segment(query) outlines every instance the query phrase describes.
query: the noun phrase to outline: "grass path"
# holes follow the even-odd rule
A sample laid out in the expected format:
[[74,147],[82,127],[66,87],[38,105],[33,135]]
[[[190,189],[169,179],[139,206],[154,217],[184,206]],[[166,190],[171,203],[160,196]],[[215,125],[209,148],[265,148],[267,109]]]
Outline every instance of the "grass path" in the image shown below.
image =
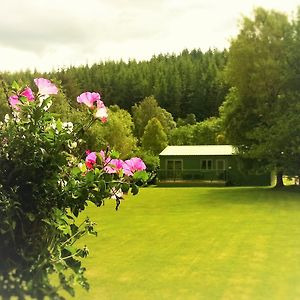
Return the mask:
[[90,256],[84,263],[88,270],[86,274],[91,285],[89,294],[77,287],[76,299],[173,299],[235,299],[273,299],[300,299],[300,193],[277,191],[267,188],[143,188],[139,195],[134,197],[128,196],[117,213],[109,200],[103,208],[90,207],[87,214],[98,223],[99,237],[86,237],[85,242],[90,250]]

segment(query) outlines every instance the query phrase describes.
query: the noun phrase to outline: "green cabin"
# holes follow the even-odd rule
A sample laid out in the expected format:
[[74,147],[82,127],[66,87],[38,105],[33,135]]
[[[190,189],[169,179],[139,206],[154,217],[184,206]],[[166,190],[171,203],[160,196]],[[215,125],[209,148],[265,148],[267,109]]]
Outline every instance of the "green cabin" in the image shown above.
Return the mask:
[[223,186],[225,185],[242,186],[266,186],[271,185],[272,178],[270,173],[260,174],[254,174],[248,171],[243,159],[237,153],[235,149],[232,145],[197,145],[193,146],[168,146],[159,154],[160,162],[160,168],[158,174],[159,184],[185,183],[205,184],[211,184]]

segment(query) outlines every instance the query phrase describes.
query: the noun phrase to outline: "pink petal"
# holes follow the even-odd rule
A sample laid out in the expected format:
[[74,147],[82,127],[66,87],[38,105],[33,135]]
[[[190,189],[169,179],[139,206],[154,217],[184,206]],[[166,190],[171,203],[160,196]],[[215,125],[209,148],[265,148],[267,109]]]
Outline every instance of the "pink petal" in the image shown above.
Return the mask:
[[86,163],[95,164],[97,159],[97,156],[95,152],[92,152],[88,154],[86,158]]
[[111,159],[110,161],[104,169],[106,173],[112,174],[113,173],[117,173],[121,170],[123,169],[123,161],[119,159]]
[[13,95],[9,97],[9,102],[13,109],[20,110],[20,107],[17,105],[22,103],[20,101],[18,97],[19,96],[14,95]]
[[32,90],[28,87],[26,88],[25,88],[23,92],[22,91],[21,96],[23,96],[27,98],[29,100],[27,101],[32,101],[34,100],[34,96]]
[[132,157],[134,158],[131,158],[131,160],[133,164],[135,170],[140,171],[144,170],[146,169],[146,165],[144,163],[141,158],[136,157]]
[[99,153],[101,157],[103,162],[105,161],[105,153],[102,149]]
[[123,166],[123,170],[125,175],[128,176],[132,176],[133,174],[133,166],[131,161],[130,160],[126,160],[125,162],[124,160]]
[[128,176],[132,176],[134,172],[139,171],[145,170],[146,168],[145,164],[144,163],[141,159],[137,157],[134,157],[129,160],[126,160],[123,164],[123,166],[124,174]]
[[100,102],[100,95],[99,93],[91,92],[86,92],[77,97],[77,102],[79,103],[83,103],[89,107],[90,108],[94,108],[94,102],[98,101],[99,100]]
[[42,78],[38,78],[34,79],[34,81],[37,86],[39,90],[40,95],[49,95],[56,94],[58,93],[58,89],[50,80]]
[[103,101],[100,100],[100,97],[98,101],[97,99],[97,108],[105,108],[105,106],[103,102]]
[[107,110],[105,106],[104,107],[98,108],[97,109],[96,114],[95,112],[95,117],[100,119],[102,123],[103,123],[107,122],[108,116]]

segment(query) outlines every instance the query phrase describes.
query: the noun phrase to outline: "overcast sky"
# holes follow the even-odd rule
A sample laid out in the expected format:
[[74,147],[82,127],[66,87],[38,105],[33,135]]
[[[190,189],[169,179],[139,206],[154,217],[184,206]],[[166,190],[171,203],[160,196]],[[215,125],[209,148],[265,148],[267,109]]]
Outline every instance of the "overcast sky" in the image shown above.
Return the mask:
[[200,49],[205,51],[209,48],[228,48],[230,38],[235,36],[238,31],[238,23],[242,15],[250,16],[254,7],[261,6],[266,8],[279,10],[291,16],[296,10],[300,2],[296,0],[1,0],[0,13],[0,71],[8,70],[13,71],[29,68],[44,71],[65,67],[108,60],[131,59],[149,59],[152,55],[162,53],[178,53],[184,49]]

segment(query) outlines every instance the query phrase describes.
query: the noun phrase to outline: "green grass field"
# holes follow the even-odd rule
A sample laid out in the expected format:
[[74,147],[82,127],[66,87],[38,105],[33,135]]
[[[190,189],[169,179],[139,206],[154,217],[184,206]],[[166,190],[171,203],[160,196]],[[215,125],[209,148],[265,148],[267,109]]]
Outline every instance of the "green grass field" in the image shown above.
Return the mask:
[[149,188],[141,190],[138,196],[128,196],[121,206],[119,211],[115,211],[113,202],[107,201],[105,206],[101,208],[90,207],[86,213],[98,224],[99,237],[87,237],[84,241],[90,249],[90,256],[83,262],[88,269],[86,273],[92,288],[88,293],[77,287],[76,292],[76,299],[230,299],[238,300],[245,299],[278,299],[282,300],[300,299],[300,194],[292,190],[278,191],[268,188]]

